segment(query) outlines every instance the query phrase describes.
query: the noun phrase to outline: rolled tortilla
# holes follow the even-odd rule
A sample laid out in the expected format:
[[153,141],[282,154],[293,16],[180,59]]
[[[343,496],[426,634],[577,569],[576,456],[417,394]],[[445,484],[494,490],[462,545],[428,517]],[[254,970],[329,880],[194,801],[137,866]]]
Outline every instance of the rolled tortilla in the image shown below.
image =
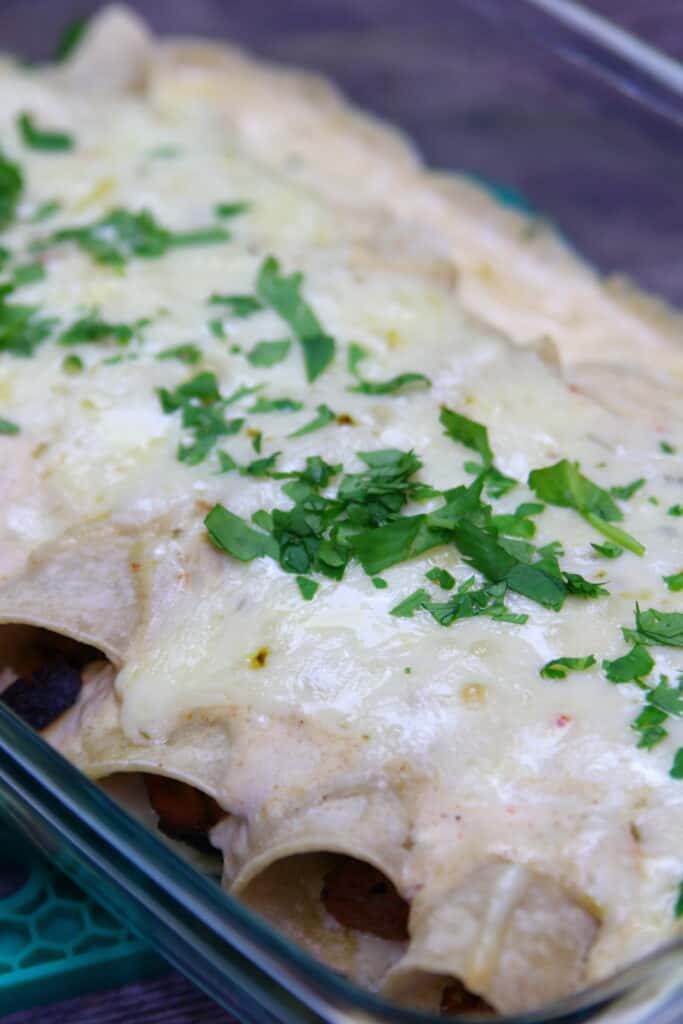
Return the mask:
[[400,892],[409,824],[401,802],[389,790],[371,790],[335,796],[284,814],[274,824],[259,816],[252,828],[242,819],[228,818],[213,829],[210,840],[224,851],[225,881],[241,899],[330,966],[364,985],[376,987],[392,964],[397,962],[406,948],[403,941],[387,939],[341,925],[326,911],[321,896],[327,874],[344,854],[377,868]]
[[520,865],[492,862],[474,871],[457,887],[426,906],[414,907],[410,925],[411,941],[406,955],[388,975],[382,991],[390,998],[426,1009],[438,1010],[445,980],[455,978],[503,1014],[525,1011],[574,992],[582,984],[585,964],[599,927],[596,918],[556,881]]
[[0,588],[0,626],[23,624],[49,630],[100,650],[116,667],[121,665],[138,623],[138,596],[135,553],[137,533],[109,523],[92,523],[81,526],[38,548],[29,558],[26,568]]

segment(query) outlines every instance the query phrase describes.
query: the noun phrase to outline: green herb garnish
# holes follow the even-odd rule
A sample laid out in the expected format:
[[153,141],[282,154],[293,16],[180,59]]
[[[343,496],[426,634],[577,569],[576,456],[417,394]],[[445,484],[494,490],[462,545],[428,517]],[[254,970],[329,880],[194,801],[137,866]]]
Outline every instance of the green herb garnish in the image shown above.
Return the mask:
[[214,214],[218,217],[224,219],[231,219],[245,212],[250,208],[250,204],[245,201],[237,201],[230,203],[219,203],[214,206]]
[[244,520],[232,513],[219,503],[209,512],[204,521],[211,540],[215,546],[241,561],[250,561],[258,557],[268,556],[276,559],[278,555],[278,545],[270,534],[252,529]]
[[672,444],[667,441],[661,441],[659,444],[660,452],[667,454],[676,454],[677,450]]
[[7,158],[0,149],[0,230],[6,228],[14,219],[16,208],[24,187],[24,178],[23,173],[19,165]]
[[312,309],[301,294],[303,275],[298,272],[288,276],[281,273],[278,261],[272,255],[264,261],[259,271],[256,286],[257,295],[263,303],[273,308],[288,323],[302,347],[308,382],[314,381],[326,368],[334,357],[335,347],[335,340],[326,333]]
[[434,567],[425,574],[427,579],[438,584],[443,590],[452,590],[455,585],[455,579],[447,570],[438,567]]
[[156,358],[160,360],[167,360],[174,359],[188,365],[195,365],[201,361],[202,355],[202,351],[195,344],[187,343],[162,350],[157,354]]
[[667,511],[667,515],[674,517],[679,517],[683,516],[683,505],[679,504],[673,504]]
[[59,321],[55,318],[44,317],[40,315],[38,306],[13,303],[6,301],[12,289],[11,284],[0,288],[0,352],[7,352],[16,356],[31,357],[39,345],[46,340]]
[[609,493],[614,497],[621,500],[629,500],[638,490],[644,486],[646,482],[644,478],[640,478],[624,486],[610,486]]
[[623,519],[623,514],[613,500],[610,494],[582,474],[578,463],[571,463],[565,459],[551,466],[530,472],[528,484],[541,500],[554,505],[575,509],[596,529],[612,542],[641,556],[645,553],[645,547],[623,530],[613,524]]
[[668,589],[673,592],[678,592],[683,590],[683,571],[679,572],[679,573],[663,577],[663,581],[667,584]]
[[45,151],[58,152],[67,152],[74,148],[75,142],[72,136],[63,132],[38,128],[32,116],[27,112],[22,112],[18,118],[18,129],[23,142],[29,148]]
[[602,667],[606,674],[609,681],[616,684],[634,681],[641,679],[648,675],[656,665],[646,648],[640,644],[635,644],[630,652],[614,660],[603,660]]
[[75,51],[83,37],[88,24],[88,19],[85,17],[77,17],[66,24],[60,34],[57,43],[55,53],[55,62],[61,62],[67,59]]
[[316,410],[317,414],[315,418],[302,426],[297,430],[287,436],[292,438],[302,436],[306,434],[320,429],[336,419],[336,415],[325,403],[317,406]]
[[555,679],[564,679],[569,671],[585,671],[592,667],[596,664],[596,658],[593,654],[583,657],[560,657],[547,662],[540,670],[541,677]]
[[227,306],[232,314],[238,318],[243,319],[263,310],[264,306],[258,299],[250,295],[230,294],[225,294],[213,293],[209,299],[210,304]]
[[75,322],[58,337],[59,344],[67,346],[96,343],[109,339],[116,341],[120,345],[127,345],[132,339],[137,331],[147,324],[148,320],[139,320],[133,325],[122,323],[112,323],[101,319],[97,313],[93,311]]
[[277,364],[285,359],[291,347],[291,341],[287,339],[272,341],[262,341],[256,344],[252,350],[247,354],[247,359],[253,366],[260,367],[270,367]]
[[5,418],[0,417],[0,435],[17,435],[20,431],[20,427],[15,423]]
[[84,368],[84,364],[80,356],[74,354],[70,354],[65,357],[62,362],[62,369],[69,374],[76,374],[82,372]]
[[267,414],[279,412],[295,412],[300,411],[303,407],[303,403],[287,397],[272,399],[260,397],[256,401],[247,411],[253,414]]
[[599,544],[591,542],[591,546],[596,552],[604,557],[611,559],[617,559],[623,552],[623,548],[610,542],[606,541],[605,543]]
[[636,629],[621,628],[625,638],[630,641],[647,645],[660,645],[678,647],[683,647],[683,613],[675,612],[662,612],[655,609],[641,610],[638,604],[636,605],[635,617],[636,621]]
[[683,747],[679,747],[675,753],[673,763],[669,773],[671,777],[679,780],[683,778]]
[[308,601],[312,600],[320,585],[315,581],[308,577],[302,576],[297,576],[296,581],[303,598]]
[[668,716],[665,712],[653,706],[648,706],[643,709],[631,725],[632,729],[640,734],[637,748],[646,749],[651,749],[668,736],[668,731],[662,726]]

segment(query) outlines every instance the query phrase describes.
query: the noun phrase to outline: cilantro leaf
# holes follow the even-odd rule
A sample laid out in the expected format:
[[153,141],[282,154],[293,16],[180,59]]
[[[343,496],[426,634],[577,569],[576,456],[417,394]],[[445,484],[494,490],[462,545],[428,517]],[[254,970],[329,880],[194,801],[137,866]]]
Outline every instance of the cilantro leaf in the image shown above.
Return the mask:
[[621,500],[629,500],[638,490],[644,486],[646,482],[644,478],[639,478],[634,481],[624,486],[614,486],[610,487],[609,491],[612,496]]
[[317,406],[316,410],[317,414],[315,418],[302,426],[302,427],[287,436],[292,438],[302,436],[306,434],[320,429],[336,419],[336,415],[325,403]]
[[285,359],[291,347],[291,341],[287,339],[272,341],[262,341],[256,344],[252,350],[247,354],[247,359],[253,366],[260,367],[270,367],[277,364]]
[[596,552],[604,557],[611,559],[618,558],[623,552],[623,548],[608,541],[601,544],[591,542],[591,546]]
[[387,582],[381,577],[373,577],[371,581],[373,585],[376,589],[386,589],[388,586]]
[[216,547],[241,561],[250,561],[256,558],[268,556],[272,558],[278,558],[278,547],[270,534],[252,529],[244,520],[218,503],[208,514],[204,521],[211,540]]
[[666,583],[669,590],[673,592],[678,592],[683,590],[683,570],[681,572],[667,576],[662,577],[664,582]]
[[60,152],[67,152],[74,148],[75,142],[72,136],[63,132],[42,129],[38,128],[32,116],[27,112],[22,112],[18,118],[18,129],[23,142],[29,148],[45,151]]
[[487,428],[481,424],[445,407],[442,407],[439,420],[445,429],[445,434],[454,440],[477,452],[482,459],[485,468],[489,468],[493,462],[493,454],[489,444]]
[[236,201],[229,203],[219,203],[214,206],[214,214],[218,217],[224,219],[231,219],[247,211],[250,207],[250,203],[243,201]]
[[648,703],[669,715],[673,715],[677,717],[683,716],[683,696],[678,689],[670,686],[664,677],[661,677],[659,684],[654,688],[649,691],[646,698]]
[[586,598],[596,598],[602,596],[608,596],[609,592],[605,587],[600,584],[587,580],[579,574],[568,572],[564,572],[563,577],[570,594]]
[[271,307],[287,322],[302,346],[308,382],[313,382],[327,367],[334,357],[335,349],[335,340],[326,333],[312,309],[300,293],[303,280],[302,274],[297,273],[287,276],[281,273],[279,262],[271,255],[262,264],[257,277],[256,290],[259,299],[265,304]]
[[196,345],[188,343],[165,349],[159,352],[156,357],[159,360],[165,360],[174,359],[188,365],[195,365],[201,361],[202,356],[202,352]]
[[20,431],[19,426],[15,423],[0,416],[0,435],[17,435]]
[[99,318],[96,312],[92,312],[78,320],[60,335],[58,340],[59,344],[67,346],[92,343],[111,338],[121,345],[126,345],[133,337],[136,329],[140,328],[141,322],[133,326],[123,323],[110,323]]
[[354,342],[350,344],[347,354],[347,366],[348,370],[353,376],[358,377],[359,373],[358,368],[361,362],[367,358],[368,354],[367,350],[359,344]]
[[6,157],[0,149],[0,230],[6,228],[14,218],[16,208],[24,188],[24,177],[20,166]]
[[275,467],[278,458],[281,452],[277,452],[271,455],[253,461],[247,465],[240,468],[240,474],[257,477],[270,476],[272,471]]
[[623,514],[613,500],[609,493],[581,474],[579,464],[564,459],[553,465],[530,472],[528,484],[541,500],[554,505],[575,509],[596,529],[614,543],[626,548],[640,556],[644,555],[645,547],[623,530],[611,524],[623,519]]
[[602,667],[606,674],[609,681],[616,684],[638,680],[648,675],[654,667],[655,663],[646,648],[640,644],[635,644],[630,652],[614,660],[603,660]]
[[438,584],[443,590],[452,590],[455,585],[455,579],[447,570],[438,567],[434,567],[425,574],[427,579]]
[[220,468],[219,473],[225,473],[237,469],[238,467],[237,463],[229,453],[223,450],[217,452]]
[[312,600],[320,585],[316,581],[304,576],[297,576],[296,581],[303,598],[308,601]]
[[13,273],[13,283],[15,287],[19,287],[39,281],[44,280],[46,276],[46,272],[42,263],[36,262],[26,264],[16,267]]
[[73,354],[69,354],[62,360],[62,369],[69,374],[76,374],[81,372],[84,368],[84,363],[80,356]]
[[78,17],[71,20],[65,25],[60,34],[57,43],[55,53],[55,62],[61,62],[67,59],[75,50],[78,46],[84,34],[88,24],[88,19],[85,17]]
[[677,898],[674,909],[674,916],[677,918],[683,916],[683,882],[680,882],[678,889]]
[[390,614],[395,617],[404,618],[411,618],[415,612],[429,603],[429,595],[424,589],[420,588],[414,592],[393,608],[390,610]]
[[123,208],[116,208],[101,219],[91,224],[58,230],[46,242],[74,242],[97,262],[121,269],[130,258],[154,259],[162,257],[171,249],[177,246],[222,242],[229,239],[229,234],[221,228],[214,227],[186,232],[173,232],[159,224],[151,212],[145,209],[134,213]]
[[448,542],[450,532],[430,525],[427,515],[422,514],[414,516],[402,516],[380,527],[367,530],[352,537],[351,542],[354,553],[368,575],[375,576],[390,566],[416,556],[433,547]]
[[659,444],[659,448],[662,453],[669,454],[676,454],[677,450],[670,442],[666,441],[661,441]]
[[264,306],[256,297],[249,295],[213,293],[209,299],[210,304],[228,306],[233,315],[238,318],[243,319],[263,310]]
[[300,411],[303,407],[303,403],[286,397],[275,399],[268,399],[261,396],[248,411],[254,414],[266,414],[278,412],[293,412]]
[[669,507],[667,511],[667,515],[674,517],[679,517],[683,516],[683,505],[679,504],[676,504]]
[[487,496],[495,499],[499,499],[516,487],[519,482],[513,478],[509,477],[504,474],[493,465],[486,467],[475,462],[471,461],[466,461],[463,466],[465,470],[482,478]]
[[25,305],[8,302],[5,293],[0,292],[0,353],[5,352],[21,357],[31,357],[41,343],[47,339],[58,322],[56,318],[42,317],[39,313],[39,307],[35,305]]
[[596,664],[596,658],[593,654],[583,657],[560,657],[547,662],[540,670],[541,677],[555,679],[564,679],[569,671],[585,671],[592,667]]
[[675,612],[662,612],[655,609],[641,610],[638,604],[636,604],[636,630],[622,630],[627,638],[643,644],[683,647],[683,613]]
[[410,386],[417,385],[431,387],[431,382],[425,375],[413,372],[406,372],[384,381],[373,381],[361,380],[354,386],[347,389],[351,392],[374,396],[393,393],[401,391]]
[[683,779],[683,747],[679,747],[675,754],[672,766],[669,773],[672,778],[679,779]]
[[643,709],[631,725],[632,729],[640,733],[638,747],[642,749],[651,749],[668,736],[668,732],[661,724],[667,720],[667,713],[654,706],[649,706]]

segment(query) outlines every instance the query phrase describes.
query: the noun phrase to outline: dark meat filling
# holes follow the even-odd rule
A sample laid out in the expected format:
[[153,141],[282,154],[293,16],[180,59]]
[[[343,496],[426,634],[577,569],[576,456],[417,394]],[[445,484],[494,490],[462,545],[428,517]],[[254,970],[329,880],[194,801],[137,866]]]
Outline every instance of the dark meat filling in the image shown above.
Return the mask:
[[388,940],[408,940],[407,922],[410,908],[408,902],[402,898],[391,881],[376,868],[365,862],[349,857],[340,856],[335,866],[325,875],[321,898],[326,910],[344,927],[372,934]]
[[442,992],[440,1007],[441,1014],[446,1015],[454,1014],[474,1016],[497,1013],[483,998],[471,992],[458,980],[454,980],[445,986]]
[[75,703],[79,695],[81,687],[81,672],[60,655],[38,668],[29,675],[17,679],[0,694],[0,699],[31,727],[38,731],[43,730],[57,719]]
[[184,842],[203,852],[215,852],[207,837],[208,831],[227,815],[214,799],[191,785],[172,779],[155,775],[148,774],[143,776],[151,805],[158,816],[158,829],[173,839]]

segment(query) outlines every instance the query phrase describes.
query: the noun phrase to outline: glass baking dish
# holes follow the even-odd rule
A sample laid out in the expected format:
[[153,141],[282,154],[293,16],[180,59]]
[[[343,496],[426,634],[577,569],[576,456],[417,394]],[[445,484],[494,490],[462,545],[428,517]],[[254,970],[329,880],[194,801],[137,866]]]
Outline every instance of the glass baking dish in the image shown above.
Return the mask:
[[[683,68],[572,3],[548,0],[428,0],[412,5],[395,0],[299,0],[295,5],[259,0],[230,6],[218,0],[150,0],[134,4],[158,32],[225,37],[277,61],[319,70],[335,79],[352,99],[398,125],[414,138],[430,164],[465,172],[495,189],[501,200],[542,212],[601,270],[626,273],[650,289],[683,305],[683,209],[676,187],[683,178]],[[159,949],[165,957],[243,1021],[263,1021],[265,1013],[286,1022],[348,1019],[405,1023],[437,1019],[395,1007],[349,983],[299,950],[190,866],[126,814],[0,705],[0,810],[75,879]],[[512,1020],[675,1021],[683,1014],[683,942],[661,950],[609,980],[560,1003]],[[97,7],[90,2],[0,2],[0,37],[4,46],[32,57],[47,57],[62,24]]]

